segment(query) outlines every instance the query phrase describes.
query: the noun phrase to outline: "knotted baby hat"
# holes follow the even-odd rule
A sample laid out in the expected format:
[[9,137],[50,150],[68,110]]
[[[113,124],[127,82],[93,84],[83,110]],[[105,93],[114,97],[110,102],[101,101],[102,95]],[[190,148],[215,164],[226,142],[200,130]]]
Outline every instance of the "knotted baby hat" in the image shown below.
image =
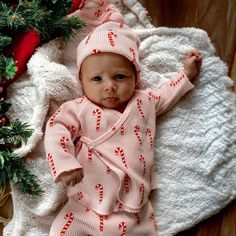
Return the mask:
[[139,43],[140,43],[138,35],[131,29],[126,25],[122,23],[114,22],[110,21],[103,24],[97,27],[83,39],[80,43],[77,48],[77,63],[78,73],[79,75],[80,68],[83,61],[87,56],[97,54],[103,52],[109,52],[118,54],[122,55],[132,62],[136,69],[137,81],[141,80],[140,79],[140,68],[138,51]]

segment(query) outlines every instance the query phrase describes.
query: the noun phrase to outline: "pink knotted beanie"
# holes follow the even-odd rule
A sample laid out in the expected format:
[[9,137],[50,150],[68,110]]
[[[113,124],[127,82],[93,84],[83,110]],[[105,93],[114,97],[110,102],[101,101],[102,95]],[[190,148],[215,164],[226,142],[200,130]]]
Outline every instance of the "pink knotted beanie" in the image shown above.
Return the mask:
[[117,22],[109,21],[97,27],[82,40],[77,49],[77,63],[78,73],[79,73],[81,65],[83,61],[87,56],[95,54],[102,52],[109,52],[118,54],[122,55],[132,62],[136,68],[137,80],[138,82],[140,79],[140,68],[138,51],[139,43],[139,38],[137,34],[131,29],[127,25]]

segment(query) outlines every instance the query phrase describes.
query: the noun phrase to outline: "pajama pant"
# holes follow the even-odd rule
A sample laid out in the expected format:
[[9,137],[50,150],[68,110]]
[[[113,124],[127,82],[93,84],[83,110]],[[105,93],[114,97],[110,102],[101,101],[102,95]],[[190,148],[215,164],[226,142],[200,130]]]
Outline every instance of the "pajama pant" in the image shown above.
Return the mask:
[[143,207],[139,213],[129,213],[124,211],[114,212],[109,215],[100,215],[95,212],[89,208],[85,207],[72,198],[70,198],[68,202],[62,209],[55,219],[51,227],[50,236],[117,236],[157,236],[157,222],[150,201]]

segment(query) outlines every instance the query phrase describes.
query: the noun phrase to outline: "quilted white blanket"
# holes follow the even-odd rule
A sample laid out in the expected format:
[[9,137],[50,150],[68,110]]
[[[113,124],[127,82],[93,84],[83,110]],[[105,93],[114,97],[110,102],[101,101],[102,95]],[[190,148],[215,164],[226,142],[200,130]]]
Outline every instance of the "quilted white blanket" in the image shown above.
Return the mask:
[[[189,49],[194,47],[201,50],[203,57],[202,67],[199,78],[195,82],[195,89],[190,92],[170,111],[158,119],[158,123],[155,154],[157,179],[159,187],[156,192],[156,197],[153,201],[155,205],[158,218],[159,236],[169,236],[186,229],[217,212],[236,197],[236,110],[235,97],[232,91],[232,81],[227,75],[227,67],[219,58],[214,55],[214,48],[205,31],[193,28],[156,28],[150,24],[146,11],[136,0],[113,0],[124,16],[126,23],[139,33],[141,39],[140,52],[143,74],[143,87],[156,87],[169,78],[171,73],[181,70],[183,55]],[[48,236],[50,225],[58,209],[65,200],[65,195],[63,187],[53,183],[43,147],[43,133],[46,120],[63,101],[74,98],[82,93],[79,85],[75,78],[75,48],[84,35],[80,33],[65,46],[60,39],[53,40],[39,48],[28,63],[28,70],[19,80],[11,85],[8,92],[8,101],[12,103],[10,113],[13,118],[17,118],[30,124],[34,130],[31,140],[16,151],[22,156],[27,156],[27,165],[30,170],[37,175],[45,192],[41,197],[32,197],[21,194],[13,184],[12,192],[14,207],[14,216],[4,229],[4,236]]]

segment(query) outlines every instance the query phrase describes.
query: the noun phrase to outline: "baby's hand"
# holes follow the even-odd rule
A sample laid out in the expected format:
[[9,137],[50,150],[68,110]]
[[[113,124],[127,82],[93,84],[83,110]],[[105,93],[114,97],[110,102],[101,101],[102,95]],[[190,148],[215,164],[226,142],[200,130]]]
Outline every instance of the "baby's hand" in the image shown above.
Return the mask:
[[75,170],[74,170],[62,173],[59,177],[59,179],[65,187],[66,186],[73,186],[78,183],[82,180],[84,176],[83,171],[82,169],[77,169]]
[[202,61],[202,57],[200,51],[196,49],[189,50],[186,54],[184,62],[184,70],[183,70],[186,75],[189,79],[189,80],[193,80],[199,73],[201,66]]

